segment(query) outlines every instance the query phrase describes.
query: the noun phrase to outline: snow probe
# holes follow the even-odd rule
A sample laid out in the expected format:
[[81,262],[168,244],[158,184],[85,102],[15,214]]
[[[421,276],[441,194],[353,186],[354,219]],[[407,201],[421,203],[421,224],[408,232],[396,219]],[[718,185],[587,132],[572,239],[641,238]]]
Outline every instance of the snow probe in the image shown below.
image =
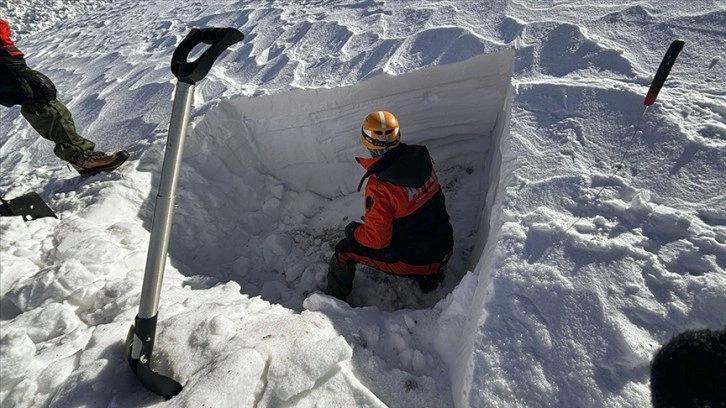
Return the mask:
[[[622,168],[636,135],[647,112],[649,107],[655,103],[656,99],[668,76],[678,56],[686,43],[682,40],[673,40],[670,45],[663,58],[650,85],[649,89],[645,97],[644,102],[645,107],[626,144],[625,149],[612,175],[615,176],[618,172]],[[595,202],[607,186],[603,185],[595,195],[591,201]],[[565,231],[566,234],[582,217],[582,215],[573,221]]]
[[651,84],[645,99],[644,101],[644,105],[648,106],[652,105],[655,101],[659,92],[668,76],[675,62],[685,43],[681,40],[674,40],[669,47],[661,63]]
[[30,192],[10,200],[6,200],[0,197],[0,216],[22,216],[24,221],[29,221],[44,217],[49,217],[58,218],[55,214],[48,206],[38,194],[34,192]]
[[[171,65],[171,70],[177,80],[167,141],[153,217],[149,246],[138,313],[126,339],[127,359],[132,370],[146,388],[168,400],[182,390],[182,385],[169,377],[159,374],[151,369],[150,362],[154,344],[159,305],[159,301],[172,223],[174,203],[185,137],[193,100],[195,84],[206,76],[217,58],[230,46],[243,40],[244,35],[235,28],[193,28],[177,47],[173,54]],[[187,61],[191,51],[199,44],[210,45],[199,58],[191,63]]]

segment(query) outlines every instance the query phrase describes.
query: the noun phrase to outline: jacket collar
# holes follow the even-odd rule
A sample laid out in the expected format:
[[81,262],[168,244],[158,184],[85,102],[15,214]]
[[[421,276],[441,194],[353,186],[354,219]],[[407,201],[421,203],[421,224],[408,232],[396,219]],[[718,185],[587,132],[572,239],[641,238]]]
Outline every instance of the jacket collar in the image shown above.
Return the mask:
[[367,170],[369,170],[379,161],[385,156],[383,155],[381,156],[369,158],[361,157],[356,157],[355,159],[361,166]]
[[379,173],[389,167],[393,163],[408,149],[408,144],[400,143],[397,147],[380,156],[372,158],[356,157],[356,161],[367,170],[360,181],[357,190],[360,191],[363,183],[370,175]]
[[358,193],[360,191],[364,181],[372,174],[373,174],[372,169],[385,155],[373,158],[355,157],[356,161],[363,167],[367,170],[361,179],[357,188]]

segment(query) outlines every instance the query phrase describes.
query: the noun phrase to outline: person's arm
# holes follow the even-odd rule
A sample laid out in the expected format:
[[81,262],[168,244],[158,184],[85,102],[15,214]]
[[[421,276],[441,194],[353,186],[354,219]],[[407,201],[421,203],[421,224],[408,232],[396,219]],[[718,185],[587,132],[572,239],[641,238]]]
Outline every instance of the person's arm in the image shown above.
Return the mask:
[[390,244],[392,233],[392,228],[394,209],[391,201],[392,197],[383,184],[374,178],[370,178],[366,186],[365,193],[365,212],[364,223],[356,228],[352,235],[356,242],[364,246],[375,249],[381,249],[386,247]]
[[54,100],[57,96],[57,90],[51,79],[39,72],[31,69],[27,66],[22,52],[16,48],[10,37],[10,28],[4,20],[0,19],[0,70],[2,75],[0,82],[0,105],[10,107],[16,105],[25,105],[37,102]]
[[11,38],[11,31],[9,26],[6,21],[0,19],[0,105],[8,107],[23,103],[33,98],[33,91],[31,87],[25,79],[23,73],[27,68],[23,55],[15,46]]

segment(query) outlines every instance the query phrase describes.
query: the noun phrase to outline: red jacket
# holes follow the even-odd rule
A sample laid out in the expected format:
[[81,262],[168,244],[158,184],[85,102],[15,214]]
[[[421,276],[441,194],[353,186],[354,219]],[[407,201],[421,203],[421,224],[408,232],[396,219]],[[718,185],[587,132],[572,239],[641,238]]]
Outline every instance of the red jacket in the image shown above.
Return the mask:
[[453,232],[445,206],[445,201],[427,149],[422,146],[402,144],[384,155],[376,158],[356,158],[367,171],[362,180],[368,179],[365,189],[365,212],[364,223],[353,231],[353,239],[359,244],[368,248],[385,252],[390,259],[413,265],[424,265],[442,261],[453,248]]
[[0,52],[4,52],[8,55],[15,57],[19,56],[23,57],[23,54],[15,45],[11,38],[11,32],[10,28],[8,24],[4,19],[0,19]]

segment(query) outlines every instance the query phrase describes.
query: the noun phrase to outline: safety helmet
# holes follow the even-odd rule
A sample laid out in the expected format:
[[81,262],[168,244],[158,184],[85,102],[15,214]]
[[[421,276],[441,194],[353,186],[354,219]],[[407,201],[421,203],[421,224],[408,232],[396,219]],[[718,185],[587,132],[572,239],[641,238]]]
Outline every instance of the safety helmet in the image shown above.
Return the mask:
[[399,123],[397,119],[392,113],[385,111],[373,111],[367,115],[362,124],[361,135],[362,144],[370,151],[372,156],[377,156],[386,152],[396,147],[400,144],[400,134]]

